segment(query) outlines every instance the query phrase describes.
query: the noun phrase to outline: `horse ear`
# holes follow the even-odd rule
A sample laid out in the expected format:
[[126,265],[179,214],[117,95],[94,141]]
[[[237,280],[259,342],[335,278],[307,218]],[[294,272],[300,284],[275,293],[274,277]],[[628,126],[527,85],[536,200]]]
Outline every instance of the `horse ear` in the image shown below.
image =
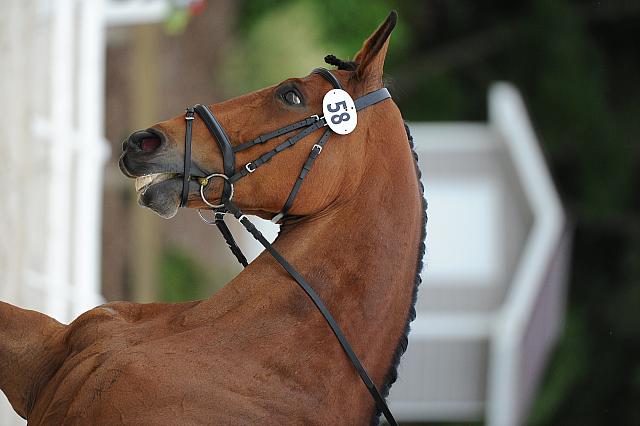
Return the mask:
[[391,33],[395,27],[397,20],[397,13],[395,10],[390,12],[387,18],[369,38],[364,42],[362,47],[353,60],[358,64],[355,74],[356,79],[364,81],[368,80],[378,85],[382,85],[382,79],[384,63]]

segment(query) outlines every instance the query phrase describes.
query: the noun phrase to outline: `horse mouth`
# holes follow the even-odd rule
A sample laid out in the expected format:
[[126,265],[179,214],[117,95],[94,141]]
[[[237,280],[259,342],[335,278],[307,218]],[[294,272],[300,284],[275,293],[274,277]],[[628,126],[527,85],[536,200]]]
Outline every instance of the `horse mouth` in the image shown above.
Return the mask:
[[135,178],[135,189],[138,194],[143,194],[151,186],[173,178],[179,177],[180,175],[176,173],[154,173],[150,174],[141,176]]
[[168,219],[176,215],[180,205],[180,196],[182,188],[182,175],[175,173],[154,173],[141,176],[135,178],[135,187],[138,197],[138,202],[141,206],[149,208],[162,217]]

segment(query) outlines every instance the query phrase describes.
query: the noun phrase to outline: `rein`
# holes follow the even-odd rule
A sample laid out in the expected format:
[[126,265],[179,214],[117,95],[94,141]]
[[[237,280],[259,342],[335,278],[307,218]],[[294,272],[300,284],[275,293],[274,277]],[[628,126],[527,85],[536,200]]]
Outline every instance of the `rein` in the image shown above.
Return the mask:
[[[225,214],[232,214],[245,228],[274,258],[296,282],[310,299],[323,316],[375,402],[377,409],[382,412],[391,426],[396,426],[397,424],[384,399],[361,363],[341,329],[317,293],[305,279],[269,242],[248,218],[232,201],[235,183],[252,173],[279,153],[293,146],[302,139],[327,125],[325,117],[314,115],[233,147],[223,127],[208,107],[199,104],[186,109],[185,150],[183,184],[181,199],[181,208],[187,205],[189,191],[189,185],[192,179],[198,180],[201,200],[215,212],[213,221],[207,220],[199,210],[198,214],[207,224],[216,224],[233,254],[244,267],[249,264],[223,219]],[[194,177],[190,176],[192,125],[195,115],[199,116],[205,124],[216,142],[223,156],[223,173],[213,173],[205,177]],[[328,126],[312,149],[282,209],[272,220],[276,224],[285,216],[291,207],[305,178],[333,132]],[[236,153],[299,129],[303,129],[261,156],[245,165],[239,171],[235,171]],[[392,97],[386,88],[381,88],[354,100],[356,112]],[[220,204],[213,204],[204,196],[204,190],[213,178],[223,179],[224,183]],[[312,72],[320,75],[330,82],[334,89],[342,89],[341,84],[328,69],[318,68]]]

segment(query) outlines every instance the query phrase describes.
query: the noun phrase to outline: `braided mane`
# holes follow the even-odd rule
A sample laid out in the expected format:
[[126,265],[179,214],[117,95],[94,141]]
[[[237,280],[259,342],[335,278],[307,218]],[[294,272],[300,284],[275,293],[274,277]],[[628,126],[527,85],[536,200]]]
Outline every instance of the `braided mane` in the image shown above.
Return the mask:
[[[421,171],[418,165],[418,156],[415,151],[413,138],[411,134],[408,126],[405,121],[404,125],[408,141],[414,160],[419,187],[420,195],[422,201],[423,211],[423,219],[421,231],[421,240],[416,261],[416,272],[411,304],[406,321],[403,335],[400,338],[395,350],[392,361],[380,391],[382,396],[386,399],[393,383],[397,380],[398,374],[397,370],[402,356],[406,351],[408,344],[408,337],[410,330],[410,325],[416,316],[415,306],[417,299],[417,295],[418,289],[422,281],[421,274],[424,264],[423,260],[426,248],[425,242],[427,218],[427,202],[424,196],[424,186],[421,180]],[[376,408],[371,420],[371,425],[378,425],[381,412]]]
[[340,59],[333,55],[328,55],[323,59],[327,64],[335,66],[340,70],[354,71],[358,68],[358,63],[353,61],[345,61]]

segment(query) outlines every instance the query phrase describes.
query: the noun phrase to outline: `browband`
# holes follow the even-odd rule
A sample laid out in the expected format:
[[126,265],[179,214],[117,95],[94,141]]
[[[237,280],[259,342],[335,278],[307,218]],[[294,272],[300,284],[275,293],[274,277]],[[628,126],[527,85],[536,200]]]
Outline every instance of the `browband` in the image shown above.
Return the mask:
[[391,96],[387,88],[383,88],[376,90],[356,99],[354,102],[357,112],[367,107],[378,103],[386,99],[391,98]]

